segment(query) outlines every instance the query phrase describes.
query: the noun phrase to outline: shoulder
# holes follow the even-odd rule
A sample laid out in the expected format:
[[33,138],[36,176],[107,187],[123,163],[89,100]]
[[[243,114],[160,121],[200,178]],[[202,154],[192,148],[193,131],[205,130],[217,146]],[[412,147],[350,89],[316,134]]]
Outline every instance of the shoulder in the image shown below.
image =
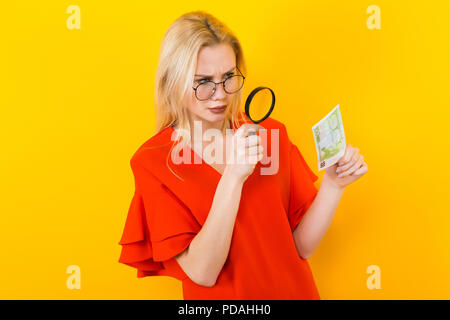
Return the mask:
[[285,126],[282,122],[271,117],[269,117],[259,124],[267,129],[277,129],[286,130]]
[[260,123],[260,125],[264,127],[268,132],[268,136],[270,136],[271,137],[274,132],[275,129],[277,133],[280,140],[280,144],[285,144],[289,145],[291,143],[290,142],[285,124],[278,120],[271,117],[268,117],[267,119]]
[[268,117],[267,119],[260,123],[260,125],[269,130],[278,129],[279,133],[285,137],[286,139],[287,137],[287,130],[285,124],[278,120],[271,117]]
[[172,138],[172,134],[174,131],[170,126],[163,129],[151,137],[138,147],[138,148],[132,155],[130,160],[130,164],[132,168],[139,166],[143,167],[151,171],[159,169],[157,167],[163,163],[164,163],[171,148],[173,143]]

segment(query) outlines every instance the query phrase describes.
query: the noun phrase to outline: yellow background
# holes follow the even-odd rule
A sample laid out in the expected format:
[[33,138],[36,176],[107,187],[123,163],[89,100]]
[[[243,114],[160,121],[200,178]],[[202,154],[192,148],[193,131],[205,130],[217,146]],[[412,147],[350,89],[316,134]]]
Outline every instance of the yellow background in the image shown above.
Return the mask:
[[[0,53],[1,161],[0,240],[1,244],[0,299],[182,299],[181,282],[168,277],[136,278],[136,269],[117,263],[120,252],[119,242],[134,188],[129,159],[137,148],[154,134],[154,77],[162,34],[179,15],[192,10],[206,10],[225,22],[236,34],[243,45],[248,71],[244,94],[259,85],[269,86],[276,92],[277,102],[273,117],[285,123],[292,140],[298,145],[309,165],[320,178],[316,183],[319,188],[323,172],[318,173],[316,153],[311,127],[339,103],[341,108],[347,142],[359,148],[369,166],[369,173],[346,189],[331,226],[315,254],[309,259],[322,299],[450,299],[450,216],[447,203],[449,196],[449,57],[450,6],[448,1],[239,1],[25,1],[4,3],[0,14],[1,49]],[[66,25],[68,5],[77,4],[81,10],[81,30],[69,30]],[[368,5],[378,5],[381,10],[381,30],[369,30],[366,25]],[[66,267],[77,264],[81,269],[81,289],[68,290]],[[366,268],[375,264],[381,269],[381,289],[368,290]]]

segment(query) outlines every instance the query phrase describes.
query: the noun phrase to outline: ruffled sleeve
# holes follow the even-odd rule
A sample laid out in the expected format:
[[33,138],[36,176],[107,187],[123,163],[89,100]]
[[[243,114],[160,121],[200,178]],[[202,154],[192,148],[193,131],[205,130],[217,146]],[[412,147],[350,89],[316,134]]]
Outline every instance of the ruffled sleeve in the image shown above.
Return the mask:
[[187,276],[174,257],[188,247],[191,241],[199,231],[201,227],[190,211],[166,186],[161,183],[145,168],[137,161],[132,159],[130,163],[135,179],[135,191],[128,212],[122,237],[119,243],[122,247],[119,262],[137,269],[137,277],[156,276],[169,276],[183,281]]
[[310,168],[303,157],[296,145],[291,143],[290,152],[290,200],[288,213],[289,223],[293,232],[303,216],[309,208],[316,196],[318,191],[314,184],[314,183],[318,178]]

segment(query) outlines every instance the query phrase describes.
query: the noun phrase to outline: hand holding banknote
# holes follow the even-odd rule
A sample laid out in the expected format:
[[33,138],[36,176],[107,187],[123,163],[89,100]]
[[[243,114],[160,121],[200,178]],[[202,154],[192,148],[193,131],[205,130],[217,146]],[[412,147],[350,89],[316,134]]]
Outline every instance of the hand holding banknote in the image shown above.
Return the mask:
[[365,162],[362,154],[360,154],[359,149],[348,144],[347,144],[344,155],[333,165],[326,168],[325,171],[324,179],[328,179],[332,181],[334,185],[340,188],[344,188],[358,179],[365,174],[368,170],[368,166]]
[[339,104],[334,108],[322,119],[315,125],[312,128],[314,136],[319,166],[319,171],[325,169],[326,173],[323,178],[329,180],[335,185],[340,188],[344,188],[351,183],[358,179],[368,171],[368,167],[364,160],[363,156],[359,153],[359,149],[347,144]]

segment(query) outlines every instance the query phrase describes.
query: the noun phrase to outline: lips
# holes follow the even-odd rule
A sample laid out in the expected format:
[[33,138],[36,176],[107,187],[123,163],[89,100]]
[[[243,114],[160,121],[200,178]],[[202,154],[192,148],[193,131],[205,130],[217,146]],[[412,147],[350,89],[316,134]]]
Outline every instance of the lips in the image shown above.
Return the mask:
[[225,105],[221,105],[223,106],[212,107],[208,109],[213,113],[217,114],[218,113],[223,113],[226,109],[227,106]]
[[226,108],[226,105],[222,105],[222,106],[211,107],[210,109],[214,109],[212,110],[217,109],[222,109]]

